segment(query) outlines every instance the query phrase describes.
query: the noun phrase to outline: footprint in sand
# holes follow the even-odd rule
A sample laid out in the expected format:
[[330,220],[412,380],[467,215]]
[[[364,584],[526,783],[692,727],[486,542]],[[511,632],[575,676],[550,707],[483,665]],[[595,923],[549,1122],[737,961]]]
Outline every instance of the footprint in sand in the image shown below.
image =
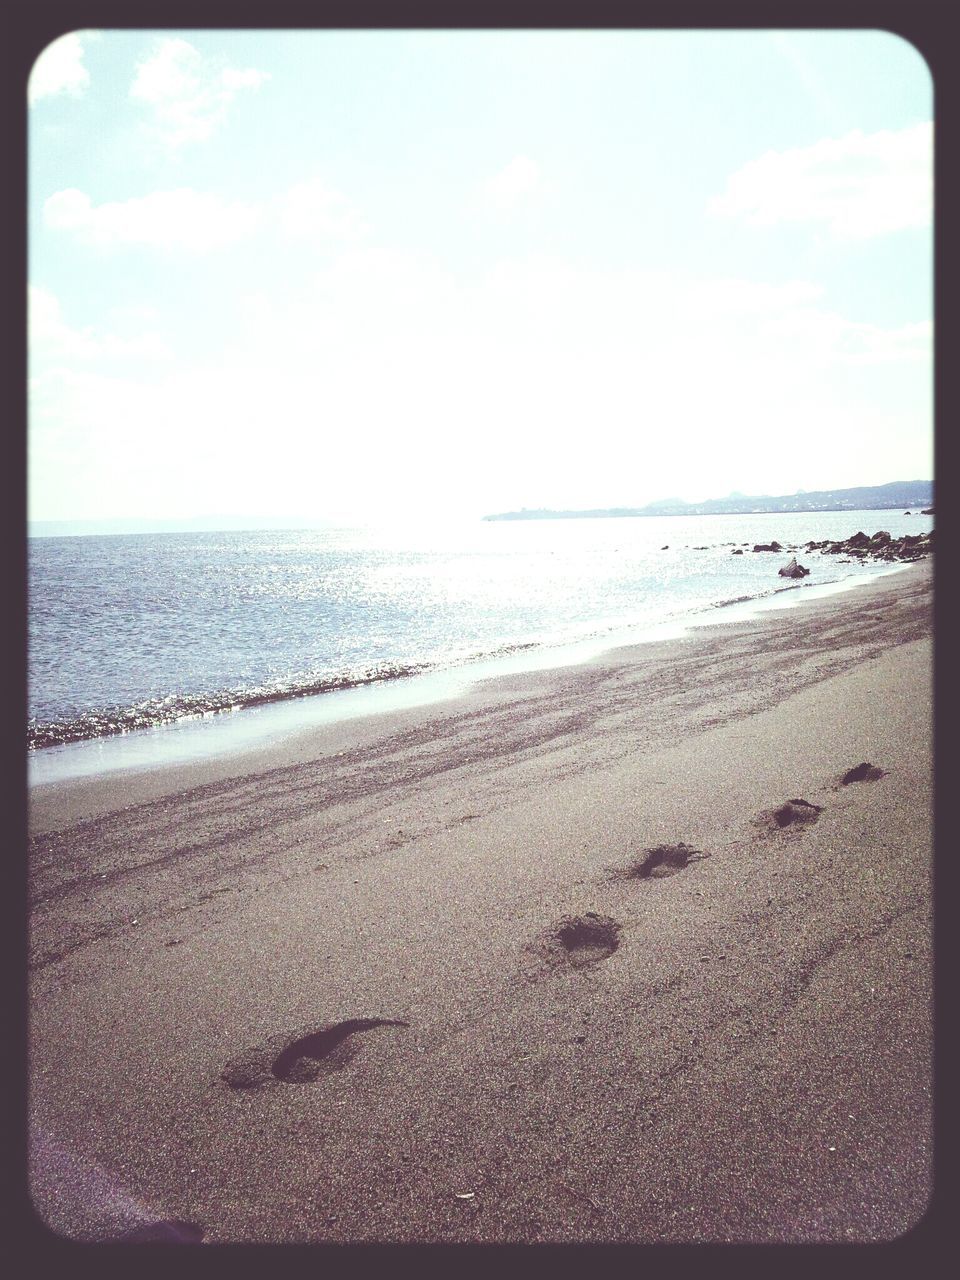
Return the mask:
[[674,845],[662,845],[645,850],[643,856],[618,873],[619,878],[635,879],[663,878],[675,874],[684,869],[693,861],[702,860],[710,855],[681,842]]
[[762,812],[756,821],[761,828],[774,833],[793,827],[802,827],[816,822],[823,810],[823,806],[812,803],[802,798],[795,798],[787,801],[774,810]]
[[577,968],[597,963],[609,957],[619,946],[620,924],[613,919],[590,912],[580,916],[563,918],[543,936],[538,950],[553,964],[566,964]]
[[366,1018],[346,1020],[293,1036],[276,1036],[228,1063],[221,1074],[221,1079],[233,1089],[257,1089],[283,1083],[306,1083],[342,1068],[357,1054],[358,1047],[350,1041],[354,1035],[382,1026],[409,1026],[407,1022],[395,1019]]
[[864,761],[849,770],[839,778],[839,785],[848,785],[852,783],[867,781],[874,781],[886,775],[886,771],[871,763]]

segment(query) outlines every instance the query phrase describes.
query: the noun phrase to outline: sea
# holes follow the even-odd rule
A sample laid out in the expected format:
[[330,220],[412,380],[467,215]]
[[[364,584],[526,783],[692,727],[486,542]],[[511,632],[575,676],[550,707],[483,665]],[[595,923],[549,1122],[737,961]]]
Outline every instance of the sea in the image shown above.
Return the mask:
[[[772,608],[789,608],[902,569],[803,550],[804,543],[885,530],[895,537],[932,529],[933,516],[874,510],[844,512],[425,523],[357,528],[29,538],[28,759],[31,784],[126,769],[189,761],[259,745],[312,726],[445,699],[492,675],[575,663],[623,645],[688,634],[699,625],[747,619]],[[783,579],[777,573],[793,553],[811,572],[801,580]],[[752,546],[774,540],[797,551],[753,552]]]

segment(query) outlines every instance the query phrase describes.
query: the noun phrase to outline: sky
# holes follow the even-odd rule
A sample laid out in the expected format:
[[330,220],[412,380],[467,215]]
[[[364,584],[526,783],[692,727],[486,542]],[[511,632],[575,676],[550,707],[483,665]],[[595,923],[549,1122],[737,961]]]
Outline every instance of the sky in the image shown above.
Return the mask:
[[932,81],[920,53],[897,36],[877,31],[101,31],[69,32],[42,52],[29,79],[29,344],[28,508],[31,521],[236,516],[318,521],[467,516],[526,507],[588,508],[876,484],[932,476]]

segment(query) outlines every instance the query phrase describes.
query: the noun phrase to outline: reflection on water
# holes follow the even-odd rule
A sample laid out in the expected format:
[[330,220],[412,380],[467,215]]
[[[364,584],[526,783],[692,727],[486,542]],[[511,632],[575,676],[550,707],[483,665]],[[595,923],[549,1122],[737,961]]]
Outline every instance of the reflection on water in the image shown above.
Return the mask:
[[[29,668],[30,744],[46,747],[314,693],[341,691],[372,682],[400,682],[417,673],[584,641],[608,642],[612,634],[684,620],[700,610],[771,597],[783,589],[775,556],[750,549],[775,538],[787,548],[881,526],[894,534],[924,531],[933,521],[891,511],[747,516],[534,521],[381,529],[142,535],[32,539],[29,545],[30,631]],[[807,584],[858,579],[878,571],[876,566],[800,550],[812,572]]]
[[644,626],[613,627],[578,641],[539,646],[525,646],[466,664],[447,666],[393,681],[371,683],[318,695],[267,703],[232,713],[200,715],[170,724],[30,752],[28,759],[30,786],[124,770],[194,762],[259,747],[313,727],[440,702],[455,697],[481,681],[508,674],[555,668],[580,663],[616,647],[683,637],[698,626],[743,622],[764,612],[795,608],[804,602],[851,590],[874,578],[899,571],[904,566],[888,565],[826,583],[804,583],[775,590],[774,594],[737,600],[718,611],[716,604],[669,621]]

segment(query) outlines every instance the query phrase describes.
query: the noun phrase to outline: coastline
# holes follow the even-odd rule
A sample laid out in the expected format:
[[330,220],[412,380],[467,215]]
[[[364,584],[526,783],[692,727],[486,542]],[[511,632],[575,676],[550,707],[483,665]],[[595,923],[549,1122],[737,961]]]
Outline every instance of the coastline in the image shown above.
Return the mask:
[[[51,1228],[78,1238],[110,1239],[147,1222],[194,1222],[207,1240],[582,1241],[894,1239],[921,1217],[930,1194],[932,822],[931,565],[915,565],[850,592],[594,657],[577,666],[504,674],[448,701],[330,725],[239,756],[40,787],[31,794],[33,1199]],[[223,1070],[277,1061],[280,1043],[356,1018],[403,1021],[355,1031],[312,1083],[264,1077],[261,1088],[230,1087]],[[668,876],[634,880],[618,875],[649,847],[683,844],[704,853]],[[578,953],[557,946],[562,921],[602,921],[610,932]],[[780,830],[769,814],[793,796],[822,807],[816,821]],[[842,786],[838,777],[863,760],[880,766],[883,778]]]
[[[489,593],[490,581],[481,574],[466,595],[480,594],[452,620],[421,630],[412,623],[420,607],[410,599],[393,603],[412,612],[384,650],[378,637],[361,638],[351,617],[343,617],[345,654],[333,661],[321,636],[300,636],[301,656],[294,660],[284,629],[266,611],[231,614],[223,640],[230,647],[229,629],[239,627],[247,675],[229,674],[201,643],[190,670],[178,669],[175,635],[197,624],[187,603],[178,624],[157,629],[156,619],[134,638],[127,622],[98,635],[97,622],[49,689],[44,675],[56,661],[54,617],[32,634],[28,754],[30,783],[117,769],[140,768],[213,756],[340,719],[454,697],[474,681],[518,670],[571,664],[614,647],[687,631],[723,608],[740,617],[844,588],[855,579],[866,583],[891,564],[926,555],[932,530],[905,519],[890,522],[894,533],[857,534],[843,542],[824,541],[825,525],[795,522],[783,554],[813,547],[820,552],[800,583],[772,574],[766,555],[743,555],[749,542],[720,541],[697,546],[704,534],[688,523],[686,543],[622,549],[623,526],[588,530],[586,556],[600,554],[611,568],[578,580],[584,565],[575,563],[553,583],[566,603],[558,613],[534,608],[523,621],[505,616]],[[557,547],[544,548],[536,537],[516,563],[534,595],[558,571]],[[438,565],[440,598],[465,589],[456,579],[479,552],[502,569],[502,552],[480,540],[470,552],[461,544],[456,574],[449,563]],[[102,675],[128,663],[131,672],[153,669],[147,654],[162,654],[163,674],[113,686]],[[235,558],[237,573],[253,573],[247,544],[235,545],[228,540],[217,551]],[[44,589],[56,581],[56,562],[37,569],[36,606],[42,611]],[[756,551],[780,547],[762,523],[754,528]],[[287,651],[278,666],[276,652],[266,670],[254,653],[265,645]],[[108,570],[122,583],[125,570],[122,557]],[[194,567],[198,575],[213,571],[202,555]],[[303,651],[315,653],[309,672],[301,668]],[[303,565],[287,566],[302,589]],[[295,584],[269,586],[281,596]],[[256,595],[269,584],[249,584]],[[83,596],[82,578],[73,587]]]
[[[367,720],[375,737],[388,730],[393,719],[415,722],[443,703],[455,711],[459,702],[494,690],[512,677],[544,680],[543,689],[553,688],[552,673],[607,661],[618,654],[633,652],[639,662],[649,649],[651,658],[665,651],[661,646],[685,642],[706,629],[761,626],[765,617],[863,590],[910,566],[895,563],[876,572],[871,578],[784,585],[768,596],[731,600],[683,619],[550,647],[533,646],[521,652],[423,674],[300,698],[284,699],[264,705],[98,739],[28,752],[28,783],[32,814],[45,812],[49,798],[111,794],[121,778],[134,796],[156,796],[189,784],[191,777],[211,780],[308,758],[316,743],[329,738],[353,744],[357,722]],[[82,809],[68,809],[75,817],[84,813]],[[360,741],[371,740],[361,727]]]

